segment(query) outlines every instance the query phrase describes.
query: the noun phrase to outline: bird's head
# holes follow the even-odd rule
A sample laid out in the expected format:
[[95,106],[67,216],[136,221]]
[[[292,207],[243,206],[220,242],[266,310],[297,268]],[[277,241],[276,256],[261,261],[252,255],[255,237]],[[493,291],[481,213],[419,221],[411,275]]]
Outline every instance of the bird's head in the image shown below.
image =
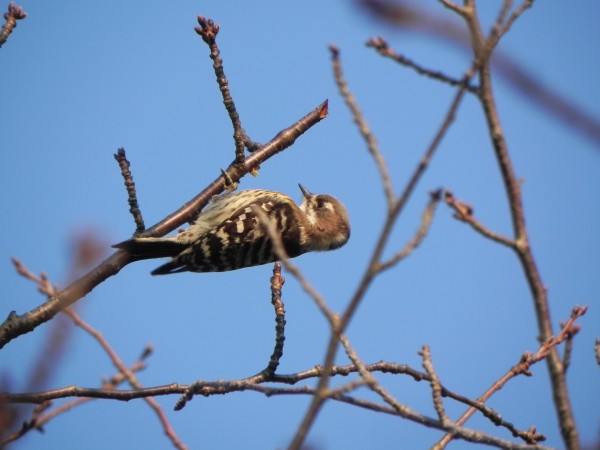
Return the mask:
[[308,235],[314,250],[330,250],[338,248],[344,245],[348,240],[350,236],[350,224],[348,214],[343,204],[337,198],[324,194],[313,194],[300,184],[299,186],[304,198],[300,208],[306,215],[309,225]]

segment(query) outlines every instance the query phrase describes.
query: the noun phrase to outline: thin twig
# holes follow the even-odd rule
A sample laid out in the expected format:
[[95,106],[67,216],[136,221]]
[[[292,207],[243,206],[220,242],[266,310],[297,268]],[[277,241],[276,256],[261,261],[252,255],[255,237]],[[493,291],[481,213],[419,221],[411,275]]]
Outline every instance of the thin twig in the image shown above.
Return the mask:
[[130,163],[126,156],[125,148],[119,148],[117,152],[114,156],[115,159],[119,165],[124,182],[128,195],[129,210],[133,217],[136,227],[135,235],[145,231],[145,226],[141,211],[139,207],[135,185],[132,174],[130,170]]
[[516,242],[509,238],[493,231],[487,228],[473,216],[473,208],[465,202],[456,199],[450,190],[444,190],[444,199],[447,205],[451,207],[455,211],[454,218],[470,225],[475,230],[487,238],[513,249],[516,247]]
[[266,369],[265,369],[267,377],[272,377],[275,373],[280,360],[283,355],[283,351],[285,339],[285,326],[286,322],[285,317],[285,306],[282,300],[282,288],[285,282],[284,278],[281,274],[281,262],[274,262],[273,275],[270,280],[271,286],[271,301],[274,307],[275,313],[276,331],[275,346],[268,365]]
[[3,15],[6,22],[4,23],[0,32],[0,48],[5,43],[9,36],[17,25],[17,20],[21,20],[27,18],[27,13],[24,12],[21,6],[16,6],[12,1],[8,6],[8,12]]
[[[373,372],[378,372],[394,374],[401,374],[410,376],[416,381],[428,380],[426,373],[416,370],[405,364],[400,364],[382,361],[366,365],[366,370]],[[323,367],[319,365],[307,370],[292,374],[278,374],[274,375],[271,381],[287,384],[295,384],[303,380],[320,377],[323,373]],[[333,365],[331,371],[331,376],[347,376],[358,371],[356,364],[342,365]],[[454,395],[448,391],[448,396]]]
[[445,411],[442,399],[442,386],[436,371],[435,371],[431,357],[430,346],[424,345],[420,353],[422,360],[422,364],[426,372],[429,376],[431,380],[430,382],[433,400],[434,410],[435,408],[439,421],[443,424],[447,426],[451,424],[451,421]]
[[343,74],[340,58],[340,50],[335,46],[330,44],[329,48],[332,59],[332,63],[335,80],[341,95],[352,114],[354,122],[363,138],[379,172],[384,191],[388,204],[388,209],[392,207],[394,200],[394,193],[391,179],[388,168],[383,155],[380,150],[377,141],[355,99],[348,86]]
[[235,159],[238,164],[244,164],[244,157],[245,141],[251,142],[247,136],[242,126],[241,121],[229,89],[229,84],[224,72],[223,61],[220,57],[220,51],[216,42],[216,37],[220,29],[219,25],[212,20],[199,15],[197,19],[200,26],[194,28],[197,34],[199,34],[210,49],[210,57],[213,61],[213,67],[218,85],[222,95],[223,101],[233,126],[234,132],[233,136],[235,144]]
[[[414,70],[419,74],[445,83],[451,86],[461,86],[464,81],[447,75],[442,72],[428,69],[416,63],[410,59],[400,54],[396,53],[382,36],[378,36],[367,41],[365,45],[368,47],[374,48],[380,55],[391,59],[404,66]],[[478,93],[478,87],[474,86],[469,83],[466,88],[467,92]]]

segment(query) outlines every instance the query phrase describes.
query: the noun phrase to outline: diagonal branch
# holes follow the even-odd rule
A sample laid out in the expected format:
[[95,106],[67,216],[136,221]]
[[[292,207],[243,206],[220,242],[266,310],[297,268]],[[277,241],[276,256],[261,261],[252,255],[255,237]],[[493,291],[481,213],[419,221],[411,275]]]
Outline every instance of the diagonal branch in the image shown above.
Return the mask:
[[[569,339],[573,332],[575,320],[584,315],[587,311],[587,307],[574,307],[570,317],[559,334],[551,337],[541,344],[537,352],[533,354],[526,352],[522,355],[518,364],[514,366],[498,380],[481,396],[477,399],[477,403],[483,404],[495,393],[502,389],[509,380],[519,375],[531,376],[530,367],[540,361],[549,357],[556,349],[557,345]],[[456,422],[457,426],[461,426],[475,413],[476,409],[471,406]],[[443,449],[454,436],[447,434],[438,443]],[[532,439],[527,442],[535,442],[539,435],[534,431],[521,437]]]
[[[72,283],[56,295],[51,296],[45,303],[26,313],[19,315],[13,311],[0,326],[0,348],[15,338],[31,331],[41,324],[51,319],[60,311],[71,305],[90,292],[98,285],[118,272],[133,260],[126,251],[117,251],[86,274]],[[284,150],[292,145],[298,137],[327,116],[327,100],[315,109],[289,127],[278,133],[272,140],[244,159],[243,163],[239,164],[234,161],[226,171],[229,177],[236,182],[250,172],[258,168],[260,164]],[[144,232],[139,236],[161,236],[192,220],[207,203],[211,197],[224,191],[225,185],[225,179],[220,175],[200,193],[177,210]]]

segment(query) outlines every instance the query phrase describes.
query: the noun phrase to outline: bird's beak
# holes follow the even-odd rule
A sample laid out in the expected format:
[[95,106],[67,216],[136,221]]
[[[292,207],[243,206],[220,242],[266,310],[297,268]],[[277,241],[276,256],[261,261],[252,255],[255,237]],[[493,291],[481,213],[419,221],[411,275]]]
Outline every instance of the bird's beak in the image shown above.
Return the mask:
[[298,185],[303,195],[306,199],[308,199],[312,196],[311,192],[306,189],[303,185],[299,184]]

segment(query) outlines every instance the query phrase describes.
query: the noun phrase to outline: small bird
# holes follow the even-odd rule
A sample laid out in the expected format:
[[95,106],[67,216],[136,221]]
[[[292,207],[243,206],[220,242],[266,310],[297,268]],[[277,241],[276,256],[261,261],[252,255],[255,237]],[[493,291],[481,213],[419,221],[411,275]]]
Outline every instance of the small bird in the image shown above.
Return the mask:
[[278,260],[271,238],[263,219],[267,218],[274,225],[271,229],[279,235],[283,247],[290,258],[312,251],[324,251],[336,249],[344,245],[350,237],[350,224],[346,209],[338,199],[326,194],[313,194],[299,184],[304,199],[299,208],[289,196],[277,192],[262,190],[246,190],[213,197],[207,209],[201,212],[193,224],[187,229],[171,237],[161,238],[142,237],[128,240],[112,246],[127,251],[138,259],[173,257],[170,261],[154,270],[151,274],[156,275],[184,272],[221,272],[270,263]]

